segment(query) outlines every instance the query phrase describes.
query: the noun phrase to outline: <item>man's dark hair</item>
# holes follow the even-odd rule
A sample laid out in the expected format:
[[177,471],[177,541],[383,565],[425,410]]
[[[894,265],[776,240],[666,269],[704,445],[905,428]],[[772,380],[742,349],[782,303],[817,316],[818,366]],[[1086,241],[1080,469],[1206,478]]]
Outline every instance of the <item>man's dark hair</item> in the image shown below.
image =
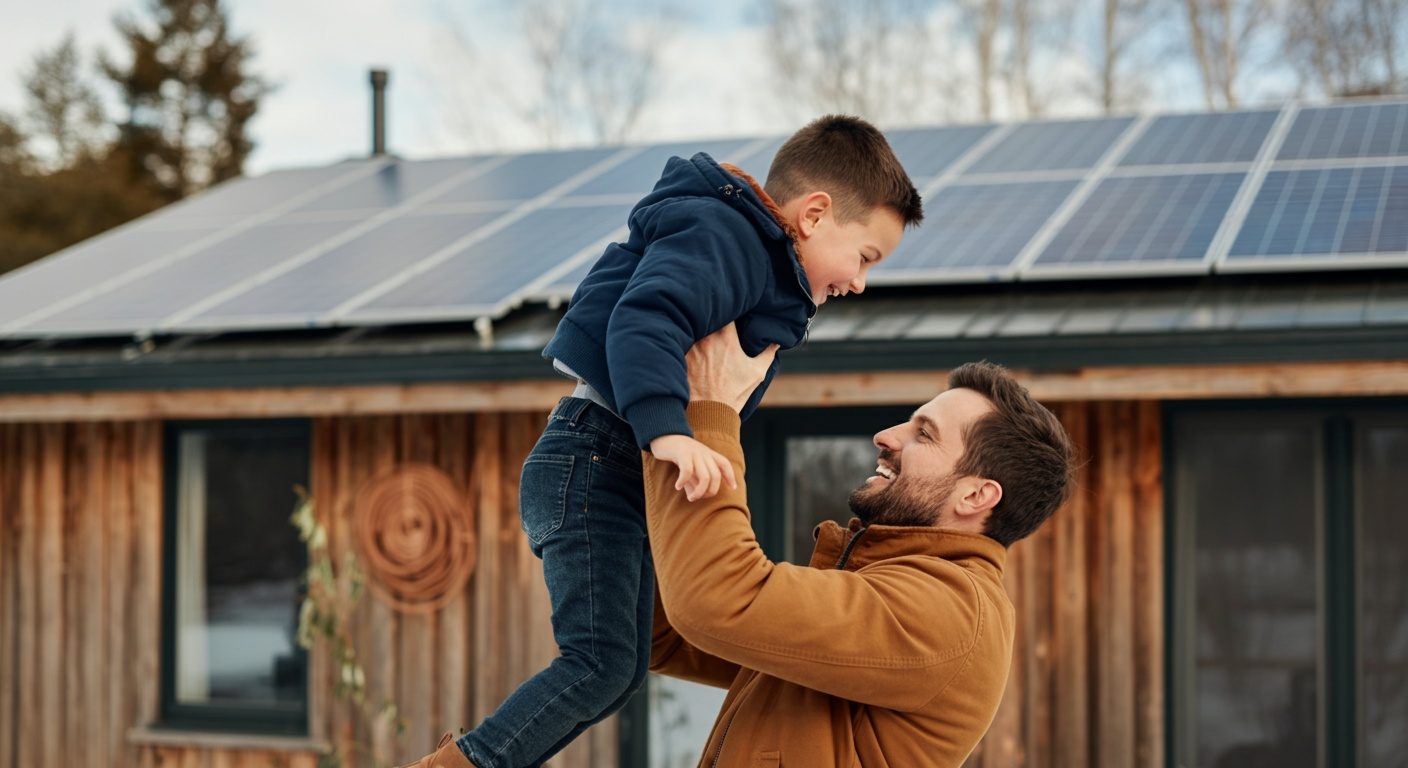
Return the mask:
[[867,219],[872,211],[882,206],[891,209],[906,226],[918,225],[923,219],[922,198],[881,132],[862,118],[840,115],[829,115],[814,120],[791,136],[778,151],[769,170],[765,190],[780,205],[811,191],[822,190],[831,195],[837,221],[843,224]]
[[978,476],[998,482],[1004,494],[992,511],[986,525],[986,535],[1007,546],[1031,534],[1065,502],[1074,487],[1075,451],[1066,431],[1054,414],[1035,400],[1002,366],[985,361],[965,364],[949,373],[949,387],[970,389],[986,397],[995,408],[969,426],[964,436],[965,450],[954,471],[960,476]]

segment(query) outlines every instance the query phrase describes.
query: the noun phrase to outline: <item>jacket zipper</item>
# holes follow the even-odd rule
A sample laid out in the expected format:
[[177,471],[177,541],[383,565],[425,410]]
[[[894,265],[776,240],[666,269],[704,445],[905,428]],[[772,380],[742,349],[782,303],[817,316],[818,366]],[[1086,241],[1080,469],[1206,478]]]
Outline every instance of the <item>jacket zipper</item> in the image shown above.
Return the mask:
[[754,687],[762,675],[756,675],[740,693],[732,713],[725,725],[725,727],[721,733],[719,741],[712,760],[710,764],[710,768],[717,768],[727,736],[733,721],[741,707],[748,688]]
[[726,723],[724,731],[721,733],[720,740],[711,763],[711,768],[717,768],[727,734],[733,720],[737,712],[736,707],[734,714],[730,716],[728,723]]
[[854,548],[858,543],[861,537],[869,528],[865,526],[863,526],[856,531],[854,535],[846,545],[835,567],[838,570],[844,570],[846,564]]
[[[798,346],[805,344],[808,338],[811,326],[818,308],[802,281],[801,276],[797,276],[797,284],[812,307],[812,311],[807,320],[802,339]],[[734,193],[737,192],[739,196],[737,200],[741,203],[743,199],[743,190],[730,183],[726,183],[718,190],[727,198],[734,199]]]

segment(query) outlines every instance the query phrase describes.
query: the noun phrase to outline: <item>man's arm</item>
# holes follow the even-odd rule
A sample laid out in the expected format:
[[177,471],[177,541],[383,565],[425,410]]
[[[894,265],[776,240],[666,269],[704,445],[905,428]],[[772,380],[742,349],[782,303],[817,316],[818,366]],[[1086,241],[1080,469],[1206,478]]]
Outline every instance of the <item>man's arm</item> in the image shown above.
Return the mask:
[[[983,602],[972,579],[957,566],[931,558],[898,560],[857,573],[771,563],[758,545],[749,519],[745,484],[692,504],[672,489],[669,468],[646,456],[644,465],[647,515],[660,597],[676,632],[699,652],[849,700],[902,710],[918,708],[931,699],[964,663],[983,621]],[[734,462],[736,476],[744,476],[738,412],[773,361],[770,352],[751,359],[741,351],[731,325],[695,345],[688,357],[692,398],[718,401],[691,403],[687,414],[696,437]]]
[[728,688],[739,672],[739,665],[705,653],[688,643],[671,625],[657,589],[655,597],[650,671],[721,688]]

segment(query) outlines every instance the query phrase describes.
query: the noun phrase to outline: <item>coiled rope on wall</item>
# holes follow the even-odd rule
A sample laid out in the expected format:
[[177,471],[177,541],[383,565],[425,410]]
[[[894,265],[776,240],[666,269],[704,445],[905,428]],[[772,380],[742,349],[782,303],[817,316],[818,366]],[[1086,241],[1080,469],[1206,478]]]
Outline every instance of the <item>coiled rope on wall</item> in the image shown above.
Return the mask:
[[429,464],[404,464],[371,479],[357,495],[354,511],[358,546],[374,591],[380,598],[398,610],[415,614],[437,611],[462,591],[475,564],[476,549],[470,509],[464,494],[444,472]]

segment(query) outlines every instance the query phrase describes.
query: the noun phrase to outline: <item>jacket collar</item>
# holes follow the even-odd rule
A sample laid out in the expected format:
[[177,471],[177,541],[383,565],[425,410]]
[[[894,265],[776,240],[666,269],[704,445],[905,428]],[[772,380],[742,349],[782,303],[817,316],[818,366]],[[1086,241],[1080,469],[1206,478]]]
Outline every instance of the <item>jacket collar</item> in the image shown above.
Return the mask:
[[808,317],[812,317],[818,308],[811,298],[811,290],[797,246],[798,237],[795,229],[786,224],[780,208],[752,176],[733,165],[717,163],[708,153],[700,152],[691,157],[690,162],[719,196],[735,203],[765,236],[785,243],[793,271],[809,306]]
[[735,166],[717,163],[708,153],[701,152],[694,155],[690,161],[717,193],[726,198],[736,201],[749,217],[771,238],[795,241],[795,237],[783,223],[780,208],[753,178]]
[[874,525],[865,527],[859,519],[852,518],[845,529],[834,521],[825,521],[815,528],[816,546],[810,563],[812,567],[836,569],[844,557],[844,569],[853,571],[880,561],[909,556],[930,556],[952,561],[963,561],[991,572],[1000,578],[1005,563],[1006,549],[999,542],[986,536],[935,527]]

